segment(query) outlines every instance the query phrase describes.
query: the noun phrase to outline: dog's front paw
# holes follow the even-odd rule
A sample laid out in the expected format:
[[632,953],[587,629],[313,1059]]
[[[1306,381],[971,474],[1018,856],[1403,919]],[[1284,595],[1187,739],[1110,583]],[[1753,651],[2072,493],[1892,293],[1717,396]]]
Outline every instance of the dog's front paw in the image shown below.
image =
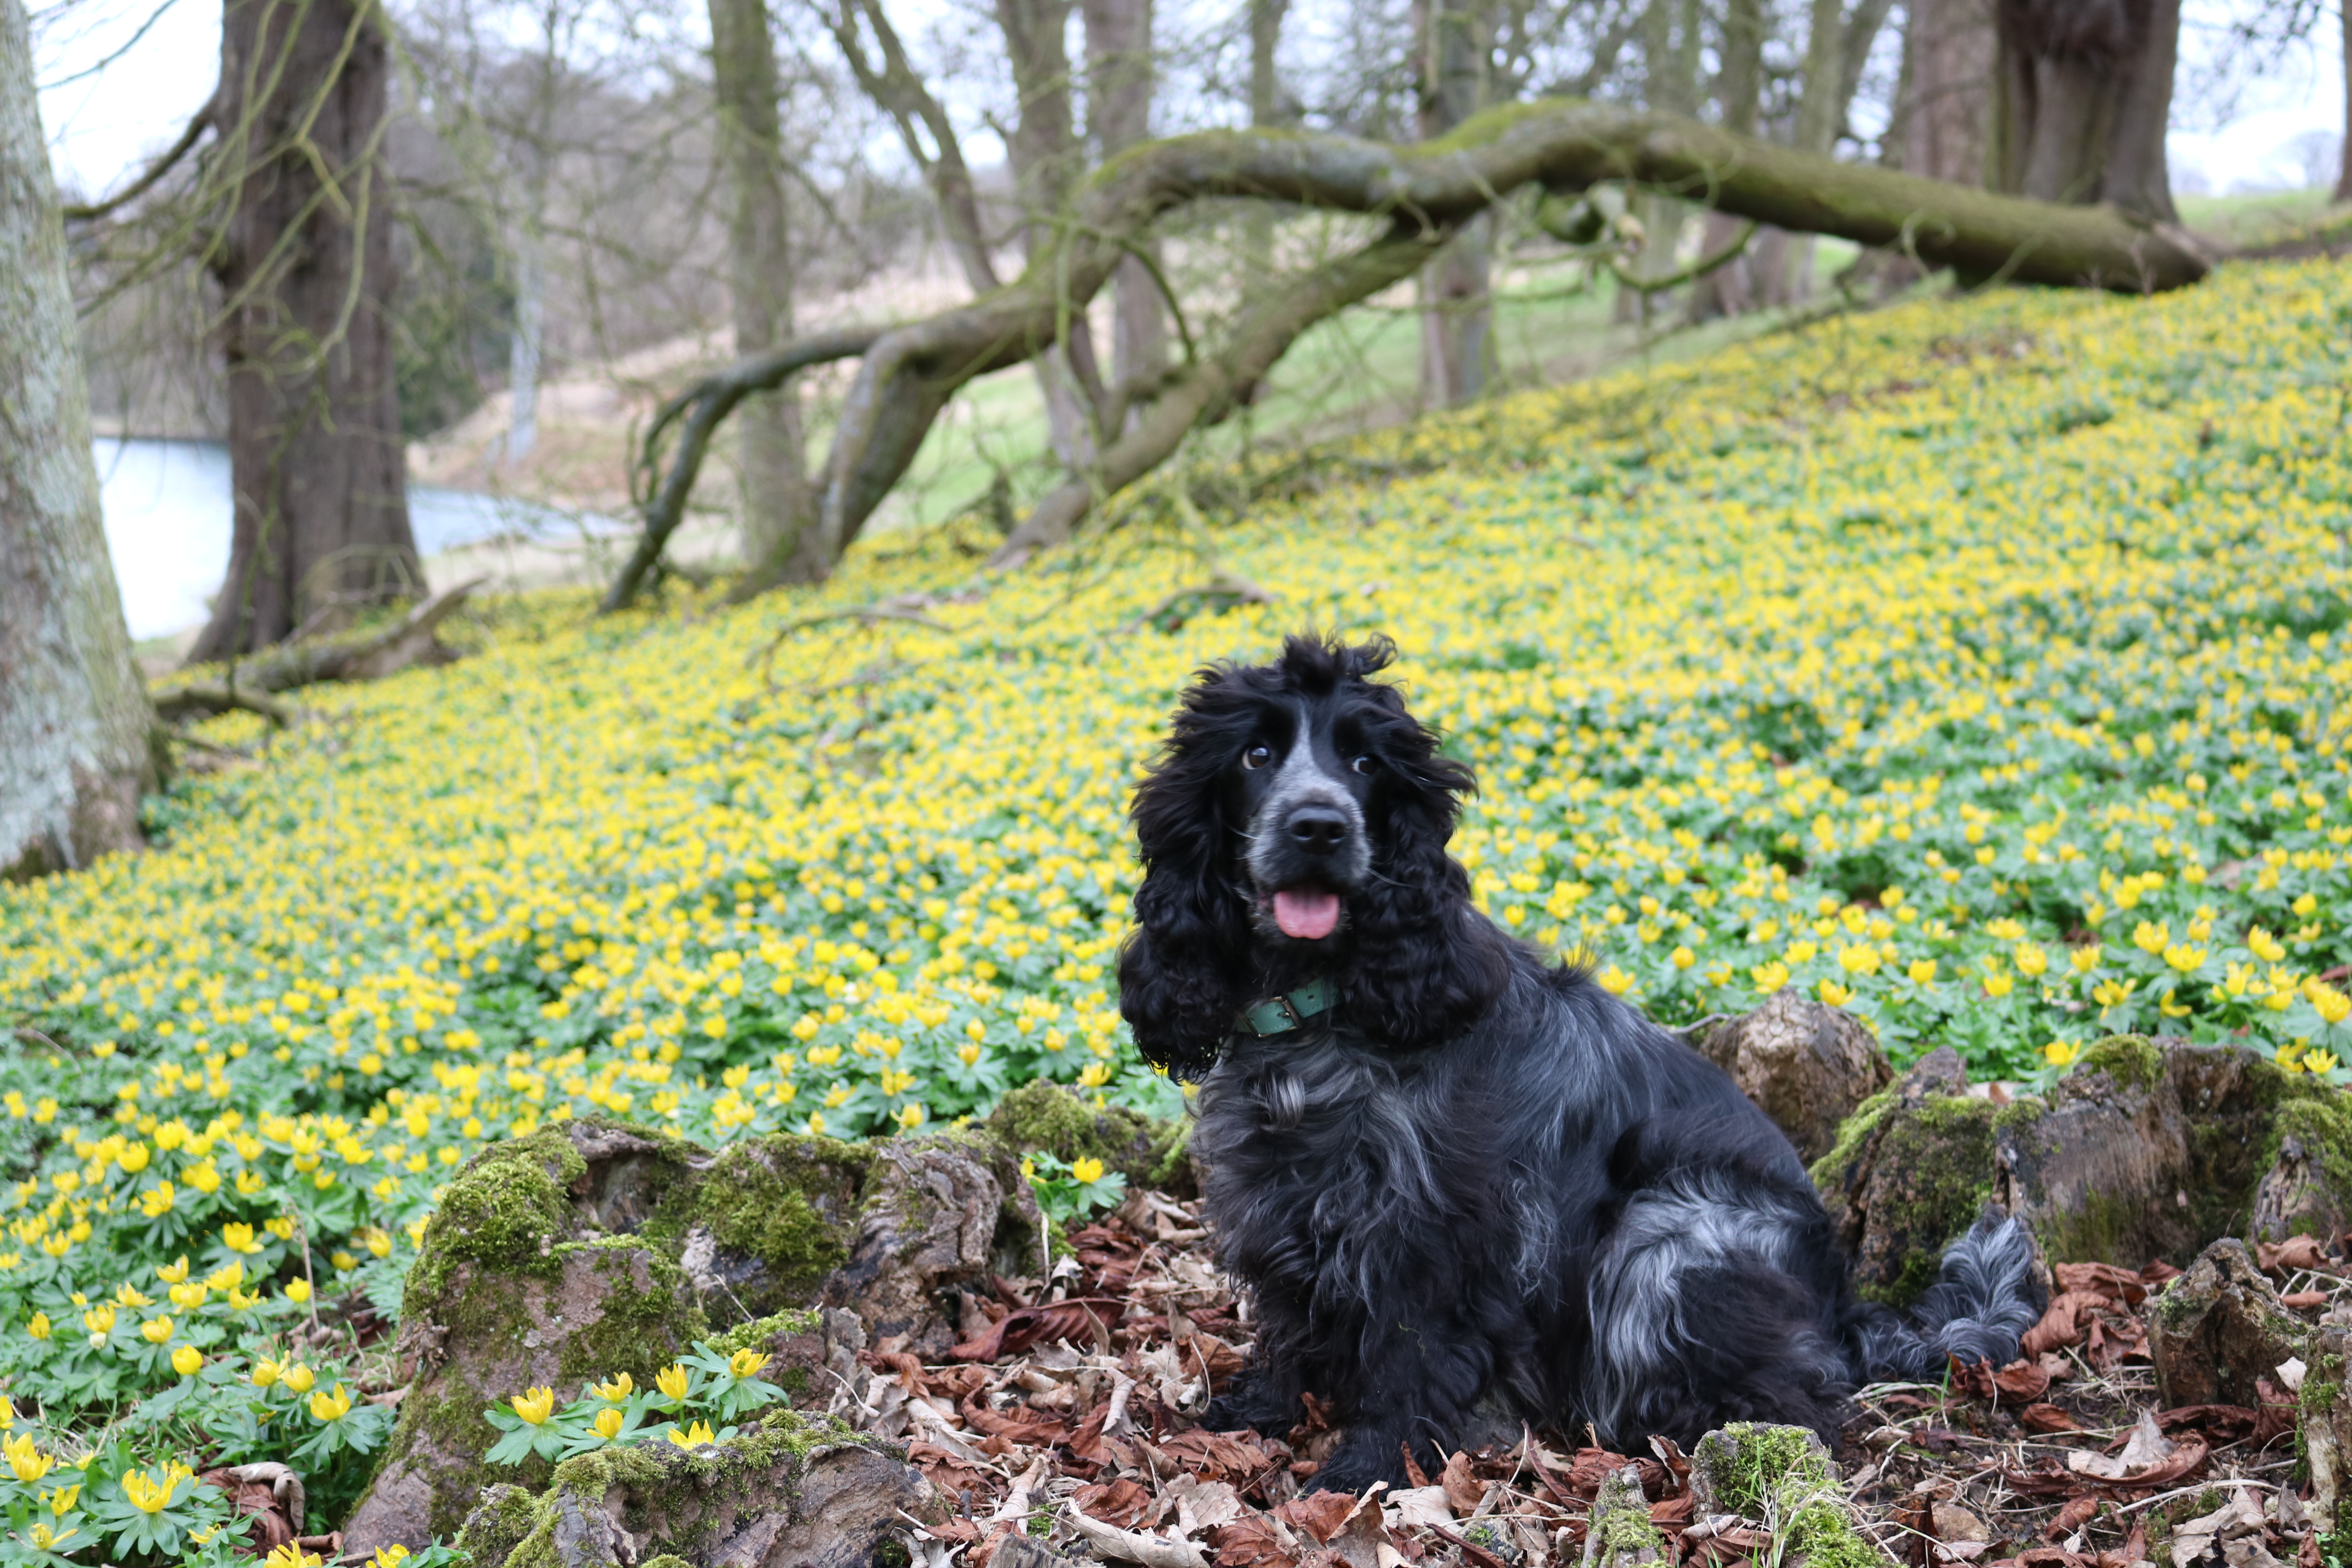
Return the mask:
[[1213,1432],[1248,1428],[1267,1436],[1281,1437],[1304,1418],[1306,1413],[1297,1391],[1284,1380],[1269,1378],[1260,1367],[1247,1368],[1213,1398],[1201,1418],[1201,1425]]
[[1393,1439],[1386,1440],[1373,1435],[1351,1432],[1301,1487],[1307,1491],[1328,1490],[1360,1494],[1376,1482],[1384,1482],[1393,1489],[1407,1485],[1409,1479],[1404,1470],[1402,1443]]

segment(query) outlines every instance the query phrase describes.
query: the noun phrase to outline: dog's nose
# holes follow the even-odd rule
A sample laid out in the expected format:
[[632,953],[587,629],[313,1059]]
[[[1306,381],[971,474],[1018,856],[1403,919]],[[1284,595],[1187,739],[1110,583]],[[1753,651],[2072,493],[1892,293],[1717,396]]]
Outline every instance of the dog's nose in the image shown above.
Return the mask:
[[1347,819],[1336,810],[1328,806],[1307,805],[1292,812],[1286,825],[1288,833],[1299,847],[1310,853],[1326,854],[1335,851],[1347,840],[1349,829]]

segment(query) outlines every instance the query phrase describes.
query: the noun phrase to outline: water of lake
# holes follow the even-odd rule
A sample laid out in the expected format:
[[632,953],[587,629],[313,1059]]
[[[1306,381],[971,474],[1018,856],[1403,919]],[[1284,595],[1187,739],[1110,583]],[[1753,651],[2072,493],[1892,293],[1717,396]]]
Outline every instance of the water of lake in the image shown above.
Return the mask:
[[[217,442],[106,437],[94,442],[105,528],[131,636],[135,640],[168,635],[202,623],[226,573],[231,535],[230,468],[226,447]],[[509,533],[573,532],[580,524],[571,514],[515,499],[411,484],[407,492],[411,523],[420,552],[430,556],[457,545]]]

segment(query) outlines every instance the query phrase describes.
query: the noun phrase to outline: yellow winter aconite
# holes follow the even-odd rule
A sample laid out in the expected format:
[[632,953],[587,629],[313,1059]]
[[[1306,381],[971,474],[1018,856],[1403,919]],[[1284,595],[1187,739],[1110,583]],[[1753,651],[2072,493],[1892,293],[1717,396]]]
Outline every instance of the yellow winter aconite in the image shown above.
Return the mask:
[[[1139,878],[1125,807],[1185,682],[1208,661],[1267,658],[1292,629],[1394,637],[1412,707],[1481,777],[1452,845],[1488,913],[1666,1024],[1743,1012],[1784,985],[1854,1010],[1900,1059],[1948,1041],[1979,1076],[2046,1081],[2101,1035],[2135,1029],[2243,1043],[2297,1072],[2351,1080],[2352,706],[2352,457],[2340,388],[2352,274],[2318,263],[2225,267],[2201,286],[2156,299],[2017,290],[1841,317],[1708,357],[1505,398],[1324,450],[1148,485],[1080,542],[1014,574],[986,574],[964,525],[867,540],[830,584],[730,608],[698,595],[597,618],[583,595],[542,595],[488,607],[457,665],[301,694],[319,719],[268,739],[249,714],[213,720],[204,736],[250,755],[152,802],[153,848],[0,892],[0,1025],[26,1044],[0,1059],[0,1129],[23,1164],[0,1201],[0,1346],[21,1400],[100,1430],[123,1401],[163,1392],[183,1341],[280,1411],[347,1373],[256,1362],[328,1297],[393,1302],[459,1167],[486,1142],[598,1114],[719,1144],[775,1131],[886,1136],[955,1123],[1034,1078],[1166,1114],[1185,1090],[1137,1061],[1118,1014],[1114,967]],[[362,1404],[332,1423],[272,1422],[339,1439],[388,1412]],[[1191,496],[1235,498],[1205,529]]]

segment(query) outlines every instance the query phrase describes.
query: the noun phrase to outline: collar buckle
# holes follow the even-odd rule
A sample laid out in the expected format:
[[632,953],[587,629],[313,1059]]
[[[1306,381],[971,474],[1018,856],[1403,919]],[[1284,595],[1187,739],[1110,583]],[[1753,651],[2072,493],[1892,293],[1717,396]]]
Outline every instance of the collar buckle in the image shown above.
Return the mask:
[[1331,1002],[1328,982],[1320,977],[1295,990],[1270,997],[1244,1010],[1237,1021],[1237,1031],[1263,1037],[1290,1031],[1329,1008]]

